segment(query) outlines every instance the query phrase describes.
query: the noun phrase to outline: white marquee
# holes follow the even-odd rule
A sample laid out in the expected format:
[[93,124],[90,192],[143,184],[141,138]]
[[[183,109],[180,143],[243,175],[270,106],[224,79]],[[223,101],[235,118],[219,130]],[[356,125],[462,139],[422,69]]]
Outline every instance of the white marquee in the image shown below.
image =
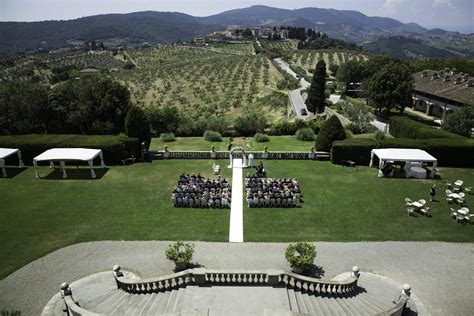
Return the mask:
[[50,161],[50,166],[54,166],[53,161],[59,161],[63,174],[63,178],[67,178],[67,174],[65,170],[65,161],[87,161],[89,165],[92,179],[97,177],[93,169],[93,161],[98,155],[101,160],[101,168],[105,168],[102,151],[99,149],[75,148],[54,148],[46,151],[34,158],[33,161],[35,169],[36,176],[40,177],[38,169],[38,162],[43,161]]
[[7,173],[5,167],[5,158],[6,158],[12,155],[17,154],[19,162],[19,168],[24,168],[25,166],[21,158],[21,152],[19,149],[5,148],[0,148],[0,167],[2,170],[3,177],[7,177]]
[[435,173],[435,169],[437,165],[437,159],[425,151],[418,149],[394,148],[387,148],[383,149],[372,149],[371,154],[370,166],[372,166],[374,157],[376,155],[379,159],[379,170],[381,170],[385,161],[419,162],[420,163],[424,162],[428,162],[433,164],[433,168],[430,177],[434,179]]

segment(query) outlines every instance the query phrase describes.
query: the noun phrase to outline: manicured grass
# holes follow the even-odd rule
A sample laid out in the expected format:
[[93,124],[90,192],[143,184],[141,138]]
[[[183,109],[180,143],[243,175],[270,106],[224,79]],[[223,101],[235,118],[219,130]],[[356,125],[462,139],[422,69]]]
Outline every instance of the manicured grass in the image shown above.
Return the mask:
[[[268,177],[280,178],[293,177],[298,178],[304,198],[301,208],[285,209],[249,208],[245,204],[244,217],[244,237],[246,241],[284,241],[307,240],[343,241],[419,240],[423,241],[434,240],[468,242],[474,242],[474,225],[458,225],[450,216],[449,206],[456,209],[456,205],[448,205],[444,200],[444,180],[419,180],[400,178],[378,178],[376,169],[365,167],[350,168],[331,164],[327,162],[275,161],[268,161],[264,163]],[[404,198],[408,197],[413,200],[424,199],[429,201],[429,189],[434,182],[438,187],[437,198],[439,202],[428,203],[432,217],[412,217],[407,215]],[[474,184],[474,169],[441,168],[440,174],[442,178],[450,180],[463,179],[467,185]],[[466,198],[467,206],[473,209],[474,195]]]
[[227,150],[228,138],[223,138],[222,142],[213,142],[207,141],[202,137],[176,137],[176,141],[172,142],[163,142],[158,138],[153,138],[150,146],[150,150],[164,150],[164,145],[168,146],[168,151],[210,151],[213,145],[217,151]]
[[[228,237],[229,209],[186,209],[174,208],[171,203],[171,193],[181,172],[200,172],[203,176],[215,178],[211,171],[213,161],[183,161],[174,160],[114,167],[104,174],[101,179],[91,180],[87,170],[82,169],[79,178],[74,168],[67,170],[72,179],[36,179],[32,167],[11,178],[0,178],[0,254],[0,279],[29,262],[59,248],[80,242],[95,240],[193,240],[226,241]],[[223,161],[219,161],[223,176],[231,178],[230,170],[224,167]],[[52,171],[46,167],[39,170],[44,177]],[[8,171],[13,175],[13,170]]]
[[[29,262],[59,248],[79,242],[99,240],[189,240],[228,241],[229,209],[184,209],[172,207],[170,199],[171,192],[180,174],[198,172],[208,177],[214,177],[211,173],[212,160],[160,160],[149,163],[113,167],[94,181],[89,178],[88,170],[69,168],[70,179],[62,180],[56,170],[50,177],[51,170],[46,167],[41,168],[41,173],[47,179],[36,179],[32,167],[15,175],[13,170],[9,170],[10,178],[0,178],[0,277],[5,276]],[[297,177],[305,198],[301,208],[291,209],[244,209],[244,241],[273,241],[318,240],[333,241],[434,240],[468,242],[474,242],[474,225],[460,225],[450,218],[449,207],[444,201],[429,204],[433,217],[410,217],[405,212],[404,197],[429,199],[428,190],[432,183],[438,183],[438,198],[443,199],[444,180],[377,179],[377,170],[366,167],[349,168],[316,161],[266,161],[264,164],[269,177]],[[468,186],[474,184],[474,169],[455,169],[441,168],[441,178],[450,180],[463,179]],[[230,178],[231,174],[226,160],[219,160],[223,176]],[[473,209],[474,196],[467,196],[467,206]]]
[[[253,137],[243,138],[245,137],[237,137],[232,139],[232,146],[234,147],[239,146],[247,150],[263,151],[266,145],[269,151],[310,151],[315,142],[311,141],[300,141],[294,136],[270,136],[271,141],[263,143],[258,143],[254,141]],[[190,151],[194,150],[203,151],[209,151],[214,144],[216,151],[226,151],[229,143],[229,138],[224,137],[222,142],[211,142],[207,141],[202,137],[177,137],[175,142],[163,142],[158,138],[153,138],[151,143],[150,150],[164,150],[164,146],[167,145],[169,151]]]

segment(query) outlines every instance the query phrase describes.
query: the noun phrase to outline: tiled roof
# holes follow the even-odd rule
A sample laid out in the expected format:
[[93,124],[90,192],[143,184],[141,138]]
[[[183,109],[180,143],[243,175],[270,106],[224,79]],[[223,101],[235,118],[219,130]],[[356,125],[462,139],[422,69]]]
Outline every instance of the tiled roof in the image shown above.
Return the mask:
[[466,104],[474,105],[474,78],[471,76],[446,70],[444,71],[425,70],[414,74],[414,90],[426,93],[446,99]]

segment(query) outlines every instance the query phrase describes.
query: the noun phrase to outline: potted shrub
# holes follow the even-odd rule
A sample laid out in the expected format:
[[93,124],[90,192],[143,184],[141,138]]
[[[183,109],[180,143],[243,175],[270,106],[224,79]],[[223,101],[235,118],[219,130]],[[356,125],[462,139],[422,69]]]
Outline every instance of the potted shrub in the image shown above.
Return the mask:
[[180,271],[186,269],[190,263],[192,259],[193,254],[195,245],[191,243],[181,242],[183,241],[178,241],[169,245],[166,250],[166,258],[174,262],[176,266],[175,270]]
[[301,273],[305,270],[311,267],[316,256],[315,245],[311,243],[307,242],[298,242],[289,245],[286,249],[285,256],[289,264],[292,268],[293,272],[297,273]]

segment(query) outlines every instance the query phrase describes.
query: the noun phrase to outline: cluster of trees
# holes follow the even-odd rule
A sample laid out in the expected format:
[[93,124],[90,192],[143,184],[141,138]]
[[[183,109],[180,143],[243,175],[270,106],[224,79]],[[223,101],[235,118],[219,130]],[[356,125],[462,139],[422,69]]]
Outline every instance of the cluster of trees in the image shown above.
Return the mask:
[[340,82],[344,82],[347,90],[351,83],[361,83],[370,104],[380,112],[384,111],[389,113],[391,108],[396,108],[401,111],[412,103],[413,78],[412,76],[413,70],[411,66],[405,62],[382,55],[377,55],[365,62],[360,62],[353,60],[348,61],[340,66],[337,71],[336,77]]
[[247,38],[253,37],[253,33],[251,29],[250,28],[246,28],[244,29],[237,29],[236,28],[235,33],[238,37],[240,35],[244,37],[249,37]]
[[0,134],[8,134],[54,133],[73,134],[116,134],[124,132],[124,125],[125,117],[131,106],[130,93],[127,87],[107,78],[94,77],[83,77],[79,80],[68,80],[51,88],[43,84],[27,81],[12,81],[3,83],[0,87]]
[[340,49],[355,50],[359,51],[363,49],[359,46],[353,43],[346,42],[342,40],[327,37],[325,33],[320,37],[316,38],[298,42],[297,47],[299,49],[330,49],[328,48],[336,49]]

